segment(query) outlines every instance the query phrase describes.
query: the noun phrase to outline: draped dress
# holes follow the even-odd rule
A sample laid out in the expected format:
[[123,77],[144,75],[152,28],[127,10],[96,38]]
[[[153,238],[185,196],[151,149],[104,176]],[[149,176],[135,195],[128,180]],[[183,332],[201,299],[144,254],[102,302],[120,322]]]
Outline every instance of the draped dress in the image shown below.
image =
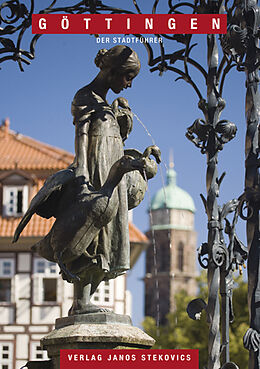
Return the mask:
[[[110,105],[88,87],[85,87],[77,92],[73,100],[71,109],[76,132],[75,144],[76,156],[79,151],[79,146],[83,143],[80,139],[81,135],[87,135],[87,142],[86,147],[81,147],[84,151],[87,163],[86,164],[87,178],[97,191],[100,189],[106,180],[110,169],[113,164],[124,155],[123,142],[120,132],[120,128],[113,110]],[[124,176],[114,191],[113,196],[115,199],[115,215],[110,223],[99,231],[98,235],[89,246],[87,250],[91,256],[86,262],[86,266],[95,262],[105,273],[105,279],[109,279],[114,278],[130,268],[130,252],[128,222],[128,214],[127,191],[126,181]],[[77,164],[77,156],[75,162]]]

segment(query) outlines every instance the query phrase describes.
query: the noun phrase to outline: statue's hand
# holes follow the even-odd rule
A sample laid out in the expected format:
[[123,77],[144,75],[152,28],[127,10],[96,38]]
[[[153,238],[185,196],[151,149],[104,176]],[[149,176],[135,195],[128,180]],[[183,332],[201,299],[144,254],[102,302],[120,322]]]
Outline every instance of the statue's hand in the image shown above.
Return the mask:
[[118,97],[120,98],[115,99],[112,104],[112,107],[114,111],[118,110],[119,107],[122,107],[120,108],[131,110],[129,105],[128,100],[122,97]]
[[113,103],[112,102],[112,107],[120,127],[120,133],[123,140],[124,141],[125,141],[132,130],[133,126],[133,115],[129,106],[128,101],[124,98],[120,97],[116,99],[115,99]]
[[121,113],[117,116],[117,120],[120,127],[120,134],[124,142],[127,139],[132,130],[133,126],[133,116],[132,112],[125,109],[121,109],[120,112]]

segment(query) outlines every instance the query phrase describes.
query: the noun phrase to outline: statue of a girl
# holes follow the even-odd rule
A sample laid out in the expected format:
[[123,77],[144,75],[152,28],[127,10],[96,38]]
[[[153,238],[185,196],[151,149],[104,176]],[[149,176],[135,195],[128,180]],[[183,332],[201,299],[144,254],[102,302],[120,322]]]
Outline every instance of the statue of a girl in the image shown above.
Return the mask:
[[[124,155],[123,141],[132,128],[132,116],[129,108],[125,107],[120,111],[121,119],[125,115],[125,126],[129,126],[129,130],[123,138],[120,133],[120,127],[117,120],[117,114],[107,102],[105,97],[110,88],[116,95],[126,88],[131,87],[132,81],[140,71],[140,62],[136,53],[127,46],[118,45],[109,50],[100,50],[95,59],[96,65],[100,68],[100,72],[92,82],[78,91],[75,96],[72,103],[72,111],[76,132],[75,148],[76,152],[76,175],[89,175],[89,180],[97,190],[103,185],[113,164]],[[100,280],[114,278],[129,269],[130,251],[128,231],[128,210],[126,181],[123,177],[116,189],[117,203],[117,209],[116,214],[110,223],[101,229],[98,235],[90,246],[90,253],[98,254],[100,273]],[[77,301],[74,302],[73,310],[78,310]],[[97,283],[99,284],[97,276],[95,276]]]
[[[110,106],[105,98],[110,88],[114,93],[119,94],[123,89],[131,87],[132,81],[140,71],[140,62],[137,55],[130,47],[119,45],[107,50],[100,50],[95,59],[96,65],[100,68],[100,72],[92,82],[79,90],[74,97],[72,104],[73,122],[75,126],[75,160],[69,168],[59,172],[50,177],[32,201],[28,210],[17,229],[14,240],[18,239],[20,233],[31,217],[34,212],[44,217],[56,216],[56,220],[50,232],[32,248],[37,253],[49,260],[58,262],[61,269],[63,278],[74,283],[75,290],[73,304],[69,312],[70,315],[102,311],[99,307],[90,303],[90,299],[101,281],[114,278],[123,273],[130,268],[130,250],[128,230],[128,209],[137,205],[141,200],[140,196],[132,193],[132,199],[128,201],[131,182],[145,182],[141,174],[145,172],[148,179],[156,174],[156,164],[148,157],[152,153],[159,163],[159,148],[153,148],[145,152],[143,156],[135,150],[130,150],[130,155],[124,155],[124,142],[132,128],[132,114],[126,99],[118,98]],[[135,171],[134,177],[128,179],[128,185],[123,174],[131,171]]]

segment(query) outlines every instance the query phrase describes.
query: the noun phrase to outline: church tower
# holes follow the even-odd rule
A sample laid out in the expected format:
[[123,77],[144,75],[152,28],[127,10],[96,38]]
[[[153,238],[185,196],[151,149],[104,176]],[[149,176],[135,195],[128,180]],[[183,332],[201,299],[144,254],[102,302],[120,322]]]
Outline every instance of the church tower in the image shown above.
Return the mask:
[[173,167],[173,161],[167,173],[167,185],[156,193],[152,200],[151,206],[150,229],[147,234],[151,242],[151,244],[146,253],[146,274],[144,279],[145,283],[145,316],[153,316],[161,325],[167,322],[166,315],[175,310],[175,301],[174,297],[177,292],[183,289],[190,295],[196,295],[197,290],[196,275],[197,277],[196,258],[196,233],[194,230],[194,219],[195,207],[192,197],[185,191],[176,185],[176,179],[177,175]]

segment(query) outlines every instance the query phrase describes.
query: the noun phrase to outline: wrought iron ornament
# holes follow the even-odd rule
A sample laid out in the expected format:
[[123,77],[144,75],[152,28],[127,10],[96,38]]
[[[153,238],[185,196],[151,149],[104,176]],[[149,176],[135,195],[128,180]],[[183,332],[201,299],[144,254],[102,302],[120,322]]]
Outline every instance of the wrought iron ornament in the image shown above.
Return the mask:
[[[259,336],[260,330],[260,310],[259,306],[260,284],[259,222],[259,134],[259,117],[260,99],[258,87],[259,81],[259,44],[260,9],[256,1],[251,1],[245,0],[230,12],[229,15],[232,21],[230,24],[228,34],[222,37],[222,41],[223,49],[229,59],[235,62],[239,71],[245,71],[246,75],[246,115],[247,125],[245,149],[245,164],[246,168],[245,179],[245,190],[243,194],[240,198],[240,214],[243,219],[247,221],[247,241],[249,254],[248,259],[248,297],[250,316],[250,327],[244,337],[244,346],[250,351],[249,360],[249,368],[260,368],[260,354],[259,350],[260,340]],[[247,214],[242,213],[245,207],[247,210]]]
[[[18,63],[20,70],[24,72],[23,63],[29,65],[31,60],[35,59],[35,47],[37,42],[41,35],[36,35],[32,37],[30,44],[26,50],[23,49],[22,43],[25,32],[31,28],[32,16],[36,11],[35,2],[34,0],[30,0],[30,6],[26,5],[17,0],[4,1],[0,6],[0,54],[4,54],[0,59],[0,63],[8,60],[12,60]],[[117,13],[133,13],[126,10],[119,9],[112,6],[107,6],[98,0],[87,0],[79,2],[70,6],[56,6],[58,2],[62,4],[63,1],[53,0],[48,7],[37,12],[42,14],[57,13],[62,13],[62,12],[71,14],[94,13],[106,12]],[[16,40],[13,40],[12,34],[16,36]]]
[[[218,87],[219,77],[225,78],[223,63],[218,64],[218,58],[219,54],[216,36],[208,34],[207,38],[208,60],[208,69],[206,82],[207,88],[207,100],[200,98],[199,107],[202,111],[205,119],[198,119],[188,128],[186,137],[201,149],[202,154],[207,154],[207,172],[206,176],[207,198],[201,195],[208,218],[208,241],[199,248],[199,259],[201,266],[208,269],[208,304],[199,302],[196,298],[188,307],[188,313],[192,318],[201,312],[201,307],[206,310],[209,326],[208,369],[220,369],[222,356],[222,368],[235,364],[230,362],[229,351],[229,322],[233,320],[232,298],[233,280],[232,274],[236,267],[241,265],[247,257],[247,250],[238,239],[235,233],[235,226],[238,216],[238,200],[232,200],[222,207],[218,205],[217,199],[219,195],[220,186],[225,174],[219,177],[217,168],[219,151],[223,149],[224,145],[234,138],[237,130],[235,124],[225,120],[220,120],[221,113],[225,106],[225,102],[221,95],[222,91]],[[230,243],[226,246],[223,233],[224,227],[222,222],[226,222],[225,231],[229,236]],[[234,212],[232,226],[227,218],[228,214]],[[221,310],[220,312],[219,293],[221,294]],[[206,265],[202,260],[207,255]],[[222,320],[222,324],[220,329],[220,315]],[[194,310],[198,310],[194,315]]]

